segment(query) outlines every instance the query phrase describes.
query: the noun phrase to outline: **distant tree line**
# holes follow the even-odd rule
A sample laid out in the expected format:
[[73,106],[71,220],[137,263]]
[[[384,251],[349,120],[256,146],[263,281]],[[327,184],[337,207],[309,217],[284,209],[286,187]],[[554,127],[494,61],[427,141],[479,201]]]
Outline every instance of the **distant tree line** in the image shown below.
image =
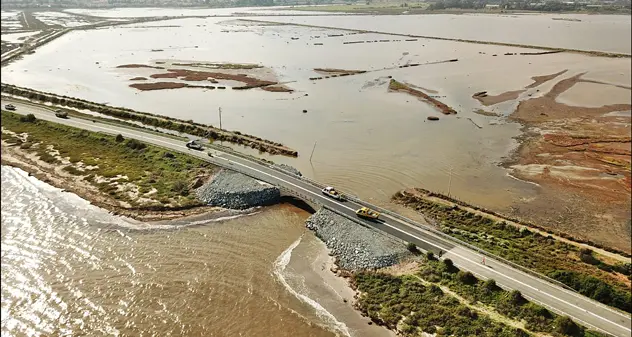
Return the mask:
[[458,9],[480,9],[484,8],[489,3],[486,1],[464,0],[442,0],[432,4],[427,8],[430,10],[438,10],[455,8]]
[[458,9],[484,9],[488,4],[499,5],[500,9],[515,10],[535,10],[548,12],[575,11],[584,9],[598,11],[607,11],[630,10],[630,1],[626,0],[619,1],[613,4],[599,7],[588,7],[584,4],[573,1],[573,3],[567,3],[559,1],[548,1],[542,2],[537,0],[529,1],[500,1],[474,0],[440,0],[428,6],[428,10]]

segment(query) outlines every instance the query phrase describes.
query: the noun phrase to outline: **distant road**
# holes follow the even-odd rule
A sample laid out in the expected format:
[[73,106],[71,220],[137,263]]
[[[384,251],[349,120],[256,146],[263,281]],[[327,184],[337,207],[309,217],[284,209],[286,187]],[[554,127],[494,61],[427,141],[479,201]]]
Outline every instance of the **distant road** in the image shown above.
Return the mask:
[[593,329],[619,337],[630,337],[632,324],[630,315],[608,307],[586,297],[487,257],[484,266],[481,262],[484,256],[466,247],[460,246],[427,230],[382,213],[379,222],[364,221],[356,217],[355,211],[363,205],[351,201],[339,202],[323,195],[319,187],[296,176],[276,170],[251,160],[213,149],[214,157],[208,157],[207,152],[189,150],[183,141],[127,127],[113,125],[72,117],[68,119],[57,118],[52,111],[44,107],[8,100],[3,98],[1,102],[2,106],[10,102],[17,107],[17,113],[23,114],[32,113],[37,118],[92,131],[124,136],[194,156],[222,167],[234,170],[279,187],[303,198],[313,201],[349,218],[355,219],[360,223],[388,233],[407,242],[412,242],[422,249],[436,252],[443,251],[443,258],[450,258],[460,268],[469,271],[483,279],[494,279],[498,285],[508,289],[518,289],[525,297],[554,311],[568,316],[580,323]]

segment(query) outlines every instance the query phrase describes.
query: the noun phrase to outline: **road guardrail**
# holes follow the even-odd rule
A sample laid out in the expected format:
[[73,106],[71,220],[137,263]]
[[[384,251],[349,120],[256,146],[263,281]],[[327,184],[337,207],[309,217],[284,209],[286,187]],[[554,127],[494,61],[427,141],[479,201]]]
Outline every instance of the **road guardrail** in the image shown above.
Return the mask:
[[[349,200],[356,203],[373,209],[381,213],[437,235],[441,238],[458,245],[465,247],[478,253],[533,276],[537,277],[568,290],[577,293],[577,291],[565,284],[542,274],[493,254],[487,251],[449,235],[437,229],[410,219],[399,214],[376,205],[367,202],[354,195],[345,193],[341,191],[344,197]],[[221,147],[221,150],[242,158],[256,162],[278,172],[295,177],[295,178],[308,183],[321,189],[327,186],[304,176],[298,176],[269,163],[259,158],[238,152],[227,146],[211,144],[213,146]],[[423,218],[430,223],[435,222],[422,214]],[[358,222],[355,218],[351,220]],[[328,207],[325,207],[331,210],[336,211]]]

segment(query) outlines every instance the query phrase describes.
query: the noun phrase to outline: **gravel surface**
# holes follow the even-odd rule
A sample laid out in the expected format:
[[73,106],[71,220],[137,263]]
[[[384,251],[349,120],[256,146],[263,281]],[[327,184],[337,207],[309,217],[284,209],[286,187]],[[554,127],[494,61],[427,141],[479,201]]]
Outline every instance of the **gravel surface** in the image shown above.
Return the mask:
[[298,176],[301,177],[302,175],[302,173],[297,169],[292,166],[284,164],[274,164],[273,166],[277,168],[285,171]]
[[321,209],[306,220],[306,226],[315,232],[317,236],[321,239],[338,259],[338,267],[352,271],[363,269],[377,269],[397,264],[401,258],[410,254],[407,250],[404,242],[388,235],[363,226],[344,217],[325,209]]
[[274,186],[257,180],[239,173],[227,170],[222,170],[210,181],[198,188],[196,192],[199,199],[213,206],[217,206],[232,209],[245,209],[257,206],[271,205],[280,202],[280,190]]

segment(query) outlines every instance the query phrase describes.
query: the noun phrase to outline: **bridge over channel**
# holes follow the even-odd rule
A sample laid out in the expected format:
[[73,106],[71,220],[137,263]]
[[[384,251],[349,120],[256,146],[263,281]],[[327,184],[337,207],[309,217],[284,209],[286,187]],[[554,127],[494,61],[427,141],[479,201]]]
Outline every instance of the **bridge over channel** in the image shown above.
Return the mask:
[[[120,134],[126,138],[132,138],[171,150],[189,154],[221,167],[235,171],[279,187],[283,193],[301,199],[315,209],[324,207],[359,224],[394,236],[406,242],[413,242],[422,250],[435,252],[444,251],[442,258],[450,258],[458,268],[471,272],[481,279],[494,279],[498,285],[506,289],[519,290],[524,297],[559,314],[565,315],[590,328],[618,337],[629,337],[631,333],[631,320],[630,315],[604,305],[581,295],[560,283],[445,234],[426,224],[411,220],[399,214],[369,203],[352,195],[346,195],[347,201],[338,201],[323,195],[321,190],[324,186],[322,183],[296,175],[268,162],[238,152],[226,147],[215,145],[210,145],[212,157],[205,152],[188,150],[184,140],[152,133],[141,129],[77,118],[59,119],[45,107],[3,97],[1,104],[12,103],[17,106],[17,113],[25,114],[32,113],[37,118],[92,131],[113,134]],[[364,205],[382,213],[379,221],[375,222],[359,219],[354,212]],[[485,256],[485,264],[480,263]]]

